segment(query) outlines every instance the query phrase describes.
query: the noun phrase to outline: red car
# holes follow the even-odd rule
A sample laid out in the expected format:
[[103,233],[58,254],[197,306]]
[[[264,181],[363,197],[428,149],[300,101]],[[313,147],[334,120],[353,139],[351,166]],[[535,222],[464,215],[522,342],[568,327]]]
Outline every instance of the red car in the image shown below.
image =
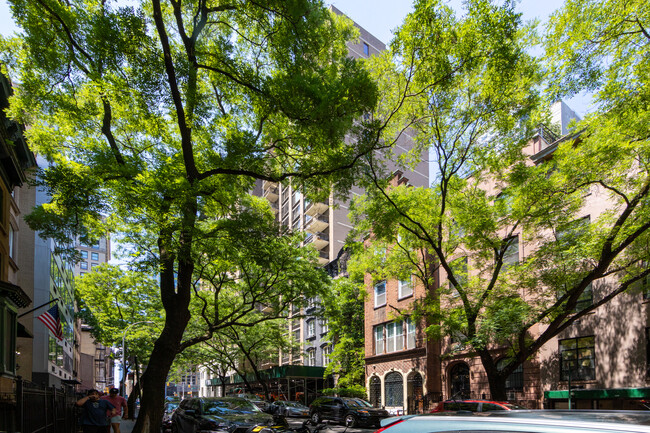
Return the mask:
[[525,409],[509,402],[505,402],[482,400],[448,400],[439,403],[430,413],[443,412],[456,412],[460,411],[471,412],[487,412],[509,410]]

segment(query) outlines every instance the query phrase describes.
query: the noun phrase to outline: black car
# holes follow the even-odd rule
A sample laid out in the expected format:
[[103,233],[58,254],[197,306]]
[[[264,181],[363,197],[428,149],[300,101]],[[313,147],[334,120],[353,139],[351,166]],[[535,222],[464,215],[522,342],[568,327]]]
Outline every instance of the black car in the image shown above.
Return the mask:
[[379,426],[380,420],[389,416],[386,410],[376,408],[364,400],[359,398],[333,397],[319,397],[310,404],[310,416],[312,423],[316,424],[324,420],[331,420],[352,427],[359,425],[375,426]]
[[172,433],[194,433],[209,432],[218,430],[233,433],[244,433],[251,427],[257,425],[273,425],[273,417],[264,413],[249,401],[235,397],[207,397],[203,398],[191,398],[183,400],[172,416]]
[[171,432],[171,420],[173,413],[180,404],[177,402],[167,402],[164,407],[162,425],[162,432],[165,433]]

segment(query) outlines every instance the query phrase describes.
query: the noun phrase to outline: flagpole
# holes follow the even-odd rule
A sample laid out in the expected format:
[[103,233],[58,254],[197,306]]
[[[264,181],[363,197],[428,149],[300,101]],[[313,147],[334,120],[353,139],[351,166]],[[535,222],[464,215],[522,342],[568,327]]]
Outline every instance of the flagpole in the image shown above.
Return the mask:
[[32,309],[26,312],[21,314],[22,315],[17,316],[17,318],[20,318],[32,312],[50,304],[54,302],[59,300],[59,298],[56,298],[52,300],[39,306]]

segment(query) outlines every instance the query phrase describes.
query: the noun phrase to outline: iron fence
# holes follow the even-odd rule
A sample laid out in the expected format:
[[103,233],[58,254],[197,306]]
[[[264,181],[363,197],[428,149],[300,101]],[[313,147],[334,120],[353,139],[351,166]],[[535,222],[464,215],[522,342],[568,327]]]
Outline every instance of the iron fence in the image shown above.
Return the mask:
[[74,391],[42,386],[23,380],[15,379],[15,394],[5,395],[0,404],[0,431],[23,433],[73,433],[78,431],[78,411],[75,405],[77,397]]

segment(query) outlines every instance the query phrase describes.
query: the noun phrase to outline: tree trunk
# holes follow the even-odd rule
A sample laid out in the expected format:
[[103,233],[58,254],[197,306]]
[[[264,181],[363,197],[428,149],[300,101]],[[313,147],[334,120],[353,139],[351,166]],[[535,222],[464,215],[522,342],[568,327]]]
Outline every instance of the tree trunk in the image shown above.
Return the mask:
[[491,395],[491,400],[500,401],[507,401],[507,395],[505,383],[508,376],[507,372],[501,372],[497,369],[495,361],[491,353],[487,350],[482,350],[478,352],[487,376]]
[[140,394],[141,388],[141,380],[138,378],[136,383],[134,385],[132,391],[127,400],[127,404],[129,419],[135,419],[135,412],[136,400]]
[[140,411],[132,433],[159,433],[161,428],[165,397],[165,386],[168,374],[175,358],[179,350],[182,339],[183,333],[190,319],[190,314],[188,308],[189,296],[187,296],[188,302],[184,305],[177,305],[172,309],[167,309],[164,329],[156,341],[148,364],[142,376],[142,395]]

